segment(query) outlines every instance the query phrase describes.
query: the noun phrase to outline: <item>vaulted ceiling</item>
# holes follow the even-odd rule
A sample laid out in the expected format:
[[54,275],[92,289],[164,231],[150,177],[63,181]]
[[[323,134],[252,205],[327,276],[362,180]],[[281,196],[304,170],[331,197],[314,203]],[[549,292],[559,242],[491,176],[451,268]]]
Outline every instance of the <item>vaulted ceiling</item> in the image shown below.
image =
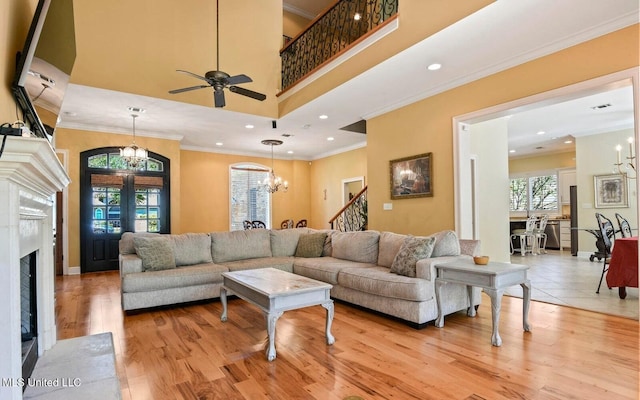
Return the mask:
[[[269,150],[259,143],[261,139],[284,135],[285,144],[276,157],[312,159],[366,145],[366,135],[340,130],[343,126],[387,112],[424,98],[525,62],[633,24],[638,23],[638,2],[634,0],[617,0],[590,3],[586,8],[582,0],[522,0],[517,2],[497,1],[363,73],[351,80],[285,115],[275,117],[245,113],[128,93],[119,88],[94,87],[89,84],[70,84],[60,112],[60,127],[127,134],[131,134],[131,119],[126,108],[130,106],[145,108],[147,112],[137,122],[137,134],[180,140],[182,148],[237,154],[265,155]],[[581,135],[600,124],[604,128],[626,126],[633,121],[632,99],[626,91],[602,94],[575,104],[585,112],[593,112],[589,107],[610,103],[612,108],[599,110],[597,114],[576,114],[574,104],[562,104],[548,110],[556,116],[552,119],[545,117],[541,108],[515,117],[509,133],[515,140],[543,130],[556,137]],[[306,12],[310,16],[325,8],[326,1],[287,0],[283,6],[290,11]],[[436,61],[444,65],[440,71],[430,72],[425,67],[429,61]],[[158,33],[145,28],[140,35],[153,35]],[[272,120],[277,120],[277,132],[273,130]],[[329,119],[319,120],[321,114],[329,115]]]

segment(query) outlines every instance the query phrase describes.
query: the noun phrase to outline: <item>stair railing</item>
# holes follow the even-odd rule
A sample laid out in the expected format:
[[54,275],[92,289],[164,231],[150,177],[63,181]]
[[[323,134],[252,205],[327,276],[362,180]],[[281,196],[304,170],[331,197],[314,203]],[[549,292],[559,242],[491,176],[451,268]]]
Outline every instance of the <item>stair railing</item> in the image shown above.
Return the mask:
[[282,69],[282,75],[281,90],[285,90],[337,55],[357,42],[364,36],[371,33],[398,13],[398,0],[338,0],[323,13],[311,22],[306,29],[294,38],[288,41],[280,52]]
[[339,230],[344,232],[349,231],[357,231],[366,230],[368,226],[367,190],[367,186],[366,186],[343,207],[329,222],[331,226],[331,229]]

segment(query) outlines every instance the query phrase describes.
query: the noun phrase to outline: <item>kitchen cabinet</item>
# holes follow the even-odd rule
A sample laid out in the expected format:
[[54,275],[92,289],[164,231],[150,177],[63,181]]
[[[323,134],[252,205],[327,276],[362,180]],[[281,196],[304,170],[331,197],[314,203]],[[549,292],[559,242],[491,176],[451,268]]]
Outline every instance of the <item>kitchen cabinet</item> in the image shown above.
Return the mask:
[[576,172],[574,168],[569,170],[562,170],[558,172],[558,176],[560,196],[560,200],[561,204],[569,204],[570,200],[570,186],[576,185]]
[[560,220],[560,249],[571,248],[571,223],[569,219],[564,220]]

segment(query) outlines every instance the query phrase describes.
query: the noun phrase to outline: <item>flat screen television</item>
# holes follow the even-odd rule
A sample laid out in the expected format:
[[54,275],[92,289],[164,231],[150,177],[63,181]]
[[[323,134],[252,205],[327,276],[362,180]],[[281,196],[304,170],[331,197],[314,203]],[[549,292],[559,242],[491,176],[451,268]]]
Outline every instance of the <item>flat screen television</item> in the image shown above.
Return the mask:
[[12,86],[12,92],[22,112],[24,121],[31,130],[35,136],[50,139],[54,128],[46,129],[36,111],[36,105],[58,116],[76,56],[75,33],[73,7],[73,0],[39,0],[26,39],[23,50],[16,55],[16,71]]

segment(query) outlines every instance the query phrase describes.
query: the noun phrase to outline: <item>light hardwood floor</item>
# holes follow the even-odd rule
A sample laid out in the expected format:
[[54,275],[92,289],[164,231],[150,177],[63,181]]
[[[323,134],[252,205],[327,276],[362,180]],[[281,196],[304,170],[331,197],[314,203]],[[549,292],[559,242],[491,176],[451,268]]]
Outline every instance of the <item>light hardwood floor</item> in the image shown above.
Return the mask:
[[264,318],[258,309],[239,299],[229,300],[229,322],[220,322],[221,304],[216,300],[207,303],[158,309],[127,315],[121,311],[118,272],[110,272],[58,277],[56,283],[56,312],[59,339],[110,331],[114,337],[117,368],[124,399],[344,399],[354,396],[369,399],[638,399],[639,355],[638,321],[534,301],[530,311],[531,332],[522,331],[522,303],[519,298],[503,297],[500,330],[503,341],[502,347],[491,347],[491,315],[488,296],[484,295],[477,318],[469,318],[462,312],[446,317],[445,328],[439,329],[431,324],[422,330],[415,330],[400,322],[341,303],[336,304],[332,331],[337,340],[333,346],[326,346],[324,334],[325,310],[319,306],[287,312],[278,320],[276,340],[278,355],[274,362],[266,361],[264,351],[267,338]]

